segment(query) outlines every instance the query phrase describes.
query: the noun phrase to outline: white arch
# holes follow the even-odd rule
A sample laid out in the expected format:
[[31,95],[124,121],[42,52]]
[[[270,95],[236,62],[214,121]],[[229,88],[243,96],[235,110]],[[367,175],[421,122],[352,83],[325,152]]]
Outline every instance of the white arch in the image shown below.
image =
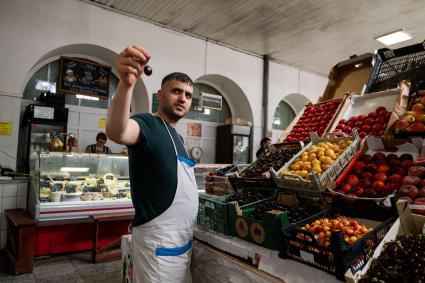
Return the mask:
[[[89,44],[71,44],[54,49],[48,52],[37,61],[28,72],[21,90],[22,94],[28,82],[34,74],[34,73],[47,64],[58,59],[62,56],[78,57],[87,59],[112,66],[112,73],[118,77],[119,77],[117,70],[115,68],[115,62],[117,54],[113,51],[101,46]],[[133,107],[132,108],[138,112],[149,112],[149,101],[146,87],[141,78],[139,78],[136,84],[132,103]]]

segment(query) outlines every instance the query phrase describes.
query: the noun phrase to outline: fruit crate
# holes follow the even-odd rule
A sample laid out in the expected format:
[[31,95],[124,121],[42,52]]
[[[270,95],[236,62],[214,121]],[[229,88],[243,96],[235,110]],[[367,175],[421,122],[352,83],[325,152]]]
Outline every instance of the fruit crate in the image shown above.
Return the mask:
[[[328,132],[332,132],[336,131],[337,125],[341,119],[349,120],[350,118],[361,115],[367,116],[370,113],[375,111],[378,107],[383,106],[391,113],[389,118],[384,118],[387,122],[384,131],[383,136],[387,136],[391,130],[394,123],[405,113],[408,102],[410,83],[403,81],[397,88],[374,93],[370,93],[365,95],[350,94],[344,102],[336,116],[333,122],[328,129]],[[358,131],[360,135],[360,129]]]
[[[373,70],[368,82],[365,92],[366,93],[374,92],[397,87],[398,83],[402,80],[410,79],[413,86],[416,86],[417,82],[424,79],[425,75],[425,40],[424,42],[397,49],[392,49],[384,48],[377,50],[374,59],[374,65]],[[415,88],[410,91],[415,91]]]
[[[340,173],[356,154],[360,146],[361,142],[356,130],[353,130],[352,136],[347,137],[340,133],[329,133],[320,139],[316,133],[311,133],[311,138],[312,142],[305,147],[296,155],[283,167],[276,173],[273,169],[271,172],[273,178],[276,184],[279,188],[297,193],[303,193],[319,195],[324,192],[326,185],[337,178]],[[283,170],[287,168],[299,157],[313,145],[323,142],[337,142],[340,140],[351,140],[352,142],[344,151],[329,167],[320,177],[317,173],[309,174],[309,180],[301,178],[300,176],[292,174],[280,174]]]
[[[370,137],[370,136],[365,139],[361,148],[345,168],[336,180],[329,182],[326,188],[334,197],[342,197],[346,199],[350,199],[353,201],[360,200],[381,202],[387,198],[390,193],[380,195],[372,196],[366,194],[363,196],[352,196],[337,190],[337,188],[345,182],[348,175],[353,174],[357,176],[361,176],[363,172],[355,168],[355,163],[363,159],[363,155],[367,154],[373,157],[377,153],[380,152],[384,154],[386,159],[390,155],[395,155],[399,157],[403,155],[409,155],[413,161],[417,157],[419,149],[411,142],[413,141],[407,139],[403,140],[389,140],[379,137]],[[406,175],[409,167],[406,167],[402,175]],[[374,163],[373,158],[370,160],[364,164]],[[394,186],[394,191],[398,187]],[[389,184],[386,180],[384,183]],[[398,174],[397,172],[392,172]],[[360,177],[359,178],[362,181]]]
[[384,247],[387,243],[395,240],[397,236],[402,235],[408,234],[423,233],[423,228],[425,224],[425,216],[414,214],[411,212],[405,200],[399,200],[396,204],[397,209],[400,217],[396,220],[383,239],[374,251],[373,255],[363,267],[355,272],[350,269],[349,268],[345,274],[345,278],[346,282],[351,283],[357,283],[363,278],[364,278],[370,268],[372,263],[379,257],[382,252]]
[[[390,218],[383,222],[380,222],[367,219],[358,219],[352,218],[363,225],[374,229],[369,232],[351,245],[345,242],[343,232],[339,231],[332,232],[331,237],[330,246],[325,246],[320,244],[312,232],[301,229],[305,224],[309,224],[318,219],[338,216],[335,212],[328,210],[315,215],[295,224],[282,229],[282,233],[279,257],[284,258],[291,258],[298,261],[335,275],[340,280],[345,280],[344,275],[349,268],[354,274],[363,267],[371,256],[375,248],[380,242],[396,220],[396,216]],[[297,236],[298,235],[304,235],[304,239]]]
[[[229,214],[229,207],[234,204],[229,203],[228,200],[233,195],[221,196],[217,196],[205,194],[199,194],[199,207],[198,211],[197,222],[200,226],[214,231],[224,235],[230,235]],[[252,187],[254,188],[247,188],[242,190],[242,193],[247,192],[261,192],[265,194],[265,199],[271,198],[276,195],[276,190],[271,190],[268,188]],[[242,208],[250,204],[246,204],[241,206]],[[262,199],[257,201],[264,200]]]
[[[345,98],[341,98],[333,99],[314,104],[306,104],[300,111],[288,126],[282,135],[278,140],[278,142],[304,141],[309,141],[310,139],[309,133],[316,131],[314,129],[310,131],[308,126],[305,130],[309,132],[304,138],[300,137],[292,139],[292,137],[288,138],[292,131],[301,126],[299,122],[302,117],[306,112],[311,107],[316,108],[322,105],[336,101],[335,103],[338,103],[338,107],[334,111],[333,115],[330,116],[327,123],[323,124],[322,132],[320,136],[324,133],[328,132],[329,125],[332,125],[336,115],[338,113],[346,98],[346,96],[343,97]],[[320,124],[320,120],[316,121],[313,121],[309,124],[319,122]]]
[[[229,207],[230,231],[231,235],[253,243],[268,249],[278,250],[279,246],[279,241],[280,231],[282,227],[287,227],[290,223],[287,214],[279,210],[266,211],[260,220],[259,220],[250,216],[257,206],[276,198],[271,198],[259,202],[248,205],[244,207],[240,207],[236,204]],[[294,208],[299,208],[299,201],[295,194],[287,194],[280,192],[277,197],[277,201],[283,204],[289,205]],[[312,212],[310,215],[317,213],[322,209],[317,205],[309,205],[305,208]]]
[[235,191],[240,190],[245,187],[276,187],[274,180],[271,177],[269,172],[271,167],[277,170],[287,162],[297,153],[302,149],[304,143],[294,142],[296,143],[281,144],[277,144],[269,146],[270,151],[265,155],[264,155],[259,158],[242,172],[240,175],[236,175],[229,177],[229,179]]
[[208,175],[205,178],[204,186],[205,188],[205,193],[206,193],[210,195],[228,195],[234,193],[231,184],[226,176]]

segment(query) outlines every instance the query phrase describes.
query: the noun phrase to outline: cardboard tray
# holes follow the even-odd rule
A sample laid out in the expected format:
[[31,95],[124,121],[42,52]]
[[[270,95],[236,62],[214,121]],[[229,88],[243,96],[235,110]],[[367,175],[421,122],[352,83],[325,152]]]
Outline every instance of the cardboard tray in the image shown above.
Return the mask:
[[400,87],[384,91],[362,95],[352,93],[345,99],[341,107],[332,124],[328,127],[328,132],[333,132],[341,119],[347,119],[362,114],[366,115],[370,112],[374,111],[378,106],[384,106],[388,111],[392,112],[390,119],[384,133],[385,137],[397,120],[405,113],[407,107],[410,87],[410,83],[403,81],[400,83]]

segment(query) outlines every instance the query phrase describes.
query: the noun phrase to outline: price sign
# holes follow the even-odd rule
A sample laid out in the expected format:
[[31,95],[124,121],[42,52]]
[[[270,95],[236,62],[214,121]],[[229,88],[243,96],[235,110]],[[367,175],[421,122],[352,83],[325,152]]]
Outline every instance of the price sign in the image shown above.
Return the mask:
[[9,136],[13,135],[12,134],[12,122],[0,121],[0,135]]
[[100,118],[99,121],[99,128],[104,129],[106,128],[106,118]]
[[34,106],[34,118],[48,119],[53,120],[54,118],[54,108],[52,107],[38,106]]

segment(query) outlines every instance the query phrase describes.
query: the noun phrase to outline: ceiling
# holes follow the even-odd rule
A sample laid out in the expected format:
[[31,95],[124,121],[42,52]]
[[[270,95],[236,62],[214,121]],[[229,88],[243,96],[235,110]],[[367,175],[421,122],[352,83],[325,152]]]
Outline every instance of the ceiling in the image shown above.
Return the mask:
[[404,29],[414,36],[411,40],[389,47],[396,48],[421,42],[425,39],[425,0],[282,0],[173,0],[83,0],[86,2],[110,8],[118,12],[124,12],[158,24],[211,40],[230,47],[259,55],[268,55],[273,60],[325,75],[327,75],[332,67],[339,62],[347,59],[354,54],[358,55],[385,47],[373,38],[400,29]]

